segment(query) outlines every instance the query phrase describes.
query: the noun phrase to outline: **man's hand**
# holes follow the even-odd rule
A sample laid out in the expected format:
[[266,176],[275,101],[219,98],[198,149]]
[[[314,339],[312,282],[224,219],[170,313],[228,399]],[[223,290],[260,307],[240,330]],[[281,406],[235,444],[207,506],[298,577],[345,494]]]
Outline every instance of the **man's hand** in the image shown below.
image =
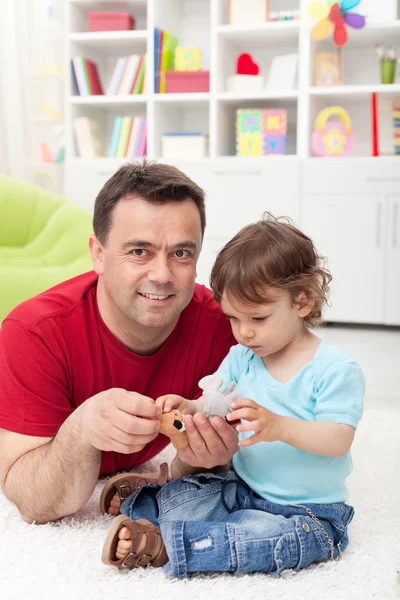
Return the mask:
[[153,399],[134,392],[129,392],[123,389],[114,388],[102,392],[90,398],[77,409],[80,413],[80,426],[81,434],[88,444],[100,450],[117,452],[127,454],[138,452],[147,444],[156,438],[159,432],[160,426],[159,416],[161,415],[162,409],[156,405]]
[[239,447],[247,447],[262,441],[267,442],[278,441],[282,439],[282,431],[283,417],[274,413],[263,407],[254,401],[246,398],[235,401],[232,405],[233,411],[227,415],[227,420],[231,421],[240,420],[244,420],[248,423],[242,423],[236,426],[237,432],[244,432],[253,431],[255,434],[248,438],[239,442]]
[[228,464],[238,448],[238,440],[237,435],[234,429],[220,417],[215,417],[210,421],[206,418],[204,414],[199,413],[194,416],[188,415],[184,416],[184,421],[189,442],[189,446],[178,451],[178,466],[180,469],[181,473],[174,476],[181,476],[183,470],[185,470],[183,463],[192,467],[208,469]]

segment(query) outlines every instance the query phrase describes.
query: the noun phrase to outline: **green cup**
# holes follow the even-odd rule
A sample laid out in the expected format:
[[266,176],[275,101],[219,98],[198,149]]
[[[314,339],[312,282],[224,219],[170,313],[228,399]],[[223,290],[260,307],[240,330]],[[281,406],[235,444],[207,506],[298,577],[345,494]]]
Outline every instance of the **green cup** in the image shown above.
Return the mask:
[[381,59],[381,84],[392,84],[395,76],[395,72],[396,60],[390,59]]

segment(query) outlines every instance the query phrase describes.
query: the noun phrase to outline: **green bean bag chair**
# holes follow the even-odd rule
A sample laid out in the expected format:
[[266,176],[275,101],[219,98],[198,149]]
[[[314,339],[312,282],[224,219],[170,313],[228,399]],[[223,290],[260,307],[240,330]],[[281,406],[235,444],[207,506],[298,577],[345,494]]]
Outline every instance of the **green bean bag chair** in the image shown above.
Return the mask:
[[92,264],[88,247],[88,239],[92,231],[92,214],[72,202],[37,187],[4,175],[0,175],[0,323],[15,306],[27,299],[67,279],[92,269]]

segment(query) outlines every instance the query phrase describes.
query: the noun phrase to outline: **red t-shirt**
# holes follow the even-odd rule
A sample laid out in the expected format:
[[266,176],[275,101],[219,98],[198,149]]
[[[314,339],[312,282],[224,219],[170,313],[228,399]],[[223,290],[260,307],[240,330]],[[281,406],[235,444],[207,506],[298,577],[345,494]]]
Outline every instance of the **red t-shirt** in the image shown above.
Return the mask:
[[[234,343],[230,326],[207,288],[197,284],[192,300],[182,313],[175,328],[161,348],[152,356],[140,356],[127,349],[109,330],[101,318],[96,301],[97,276],[91,272],[66,281],[23,303],[13,310],[4,321],[0,333],[0,428],[31,436],[52,437],[76,407],[97,393],[112,388],[121,388],[139,393],[155,399],[164,394],[173,393],[189,398],[199,397],[201,391],[197,384],[202,377],[215,372]],[[150,459],[162,450],[170,441],[165,436],[160,435],[138,453],[127,455],[111,452],[102,452],[100,475],[126,469]]]

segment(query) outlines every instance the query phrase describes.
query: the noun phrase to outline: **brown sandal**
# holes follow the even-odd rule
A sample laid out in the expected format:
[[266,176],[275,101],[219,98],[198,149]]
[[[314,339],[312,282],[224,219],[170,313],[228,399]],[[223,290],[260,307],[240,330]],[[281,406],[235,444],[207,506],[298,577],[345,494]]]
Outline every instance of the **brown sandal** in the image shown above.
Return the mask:
[[[102,556],[102,562],[105,564],[115,566],[120,570],[125,568],[132,569],[141,566],[147,566],[160,567],[168,561],[168,558],[159,528],[156,527],[146,519],[142,519],[134,521],[123,515],[120,515],[114,519],[108,533],[103,547]],[[115,555],[116,550],[119,539],[118,533],[122,527],[126,527],[130,530],[132,537],[130,550],[126,557],[122,559],[117,559]]]
[[168,464],[163,462],[160,466],[159,476],[154,473],[121,473],[110,478],[106,483],[102,491],[100,499],[100,512],[108,514],[111,501],[115,494],[118,493],[121,502],[136,490],[144,485],[151,483],[160,484],[164,484],[171,480],[168,474]]

